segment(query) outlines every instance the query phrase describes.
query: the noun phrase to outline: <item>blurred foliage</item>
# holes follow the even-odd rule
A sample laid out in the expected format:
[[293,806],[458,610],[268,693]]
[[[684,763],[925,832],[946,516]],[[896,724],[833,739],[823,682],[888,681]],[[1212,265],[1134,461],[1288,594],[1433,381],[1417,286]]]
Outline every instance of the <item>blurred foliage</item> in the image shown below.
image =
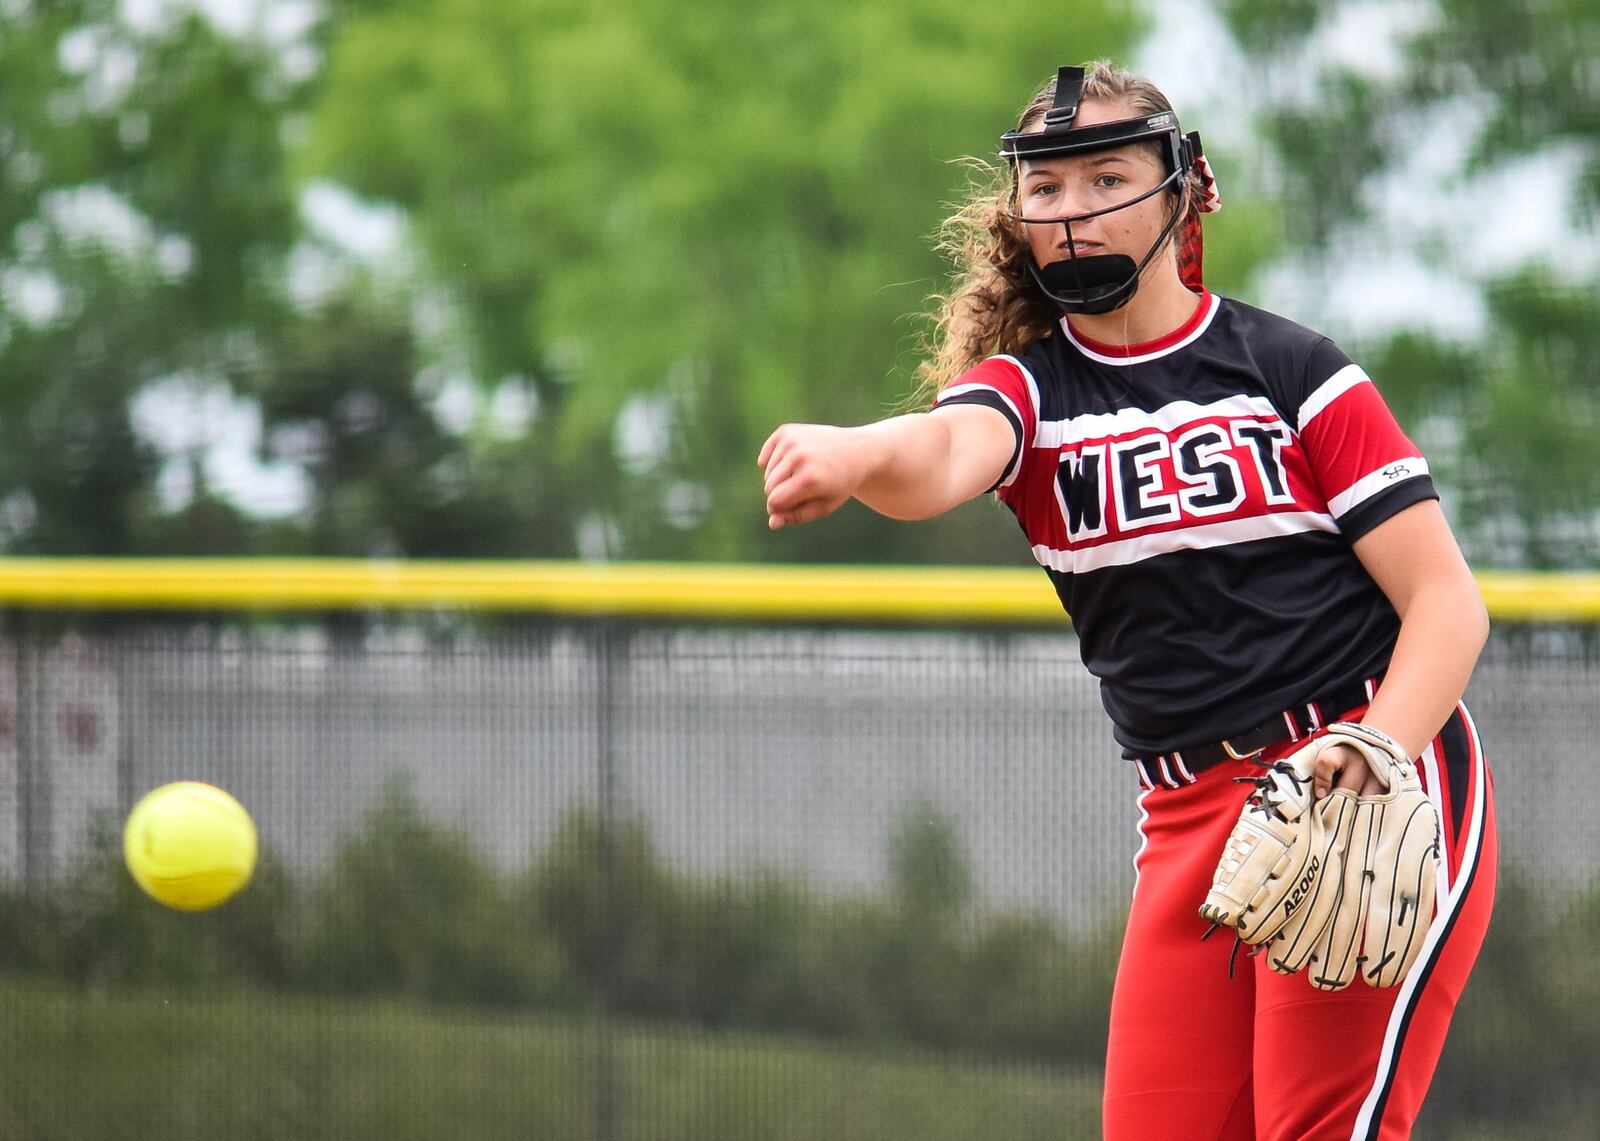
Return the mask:
[[[860,510],[805,538],[766,533],[753,459],[763,435],[783,418],[875,419],[909,390],[919,312],[943,276],[928,239],[966,175],[952,159],[988,150],[1058,54],[1022,13],[973,22],[962,5],[661,4],[621,9],[564,0],[328,0],[296,38],[220,31],[188,0],[130,8],[110,0],[8,5],[0,43],[0,272],[0,550],[46,553],[277,553],[409,555],[985,559],[1010,522],[990,504],[928,528],[878,527]],[[174,397],[220,399],[256,422],[256,460],[300,476],[285,505],[251,506],[211,455],[215,426],[152,432],[132,411],[150,391],[145,418],[183,419]],[[391,265],[365,263],[303,212],[305,189],[331,180],[402,211],[404,249]],[[1071,17],[1076,54],[1126,54],[1138,27],[1124,0],[1092,0]],[[467,400],[466,418],[440,416],[444,399]]]
[[524,879],[527,915],[557,938],[572,978],[614,1013],[722,1028],[785,1030],[822,1036],[901,1041],[1095,1065],[1100,1059],[1110,985],[1111,943],[1099,932],[1073,939],[1039,918],[1005,915],[973,923],[970,872],[951,821],[924,803],[905,807],[888,840],[889,899],[820,897],[794,879],[766,870],[741,879],[698,879],[668,872],[639,820],[611,824],[588,812],[575,812]]
[[[1101,1063],[1122,920],[1070,931],[1043,917],[998,910],[973,895],[968,859],[953,823],[929,803],[906,804],[891,825],[881,894],[824,893],[790,874],[756,868],[739,875],[703,876],[672,869],[637,817],[611,820],[579,807],[522,870],[494,871],[465,833],[430,819],[408,783],[395,783],[377,795],[360,826],[309,879],[292,878],[269,851],[250,888],[225,906],[199,915],[168,911],[142,896],[122,866],[115,834],[103,824],[79,870],[46,892],[0,887],[0,978],[62,979],[99,993],[151,988],[202,993],[245,987],[343,997],[386,997],[460,1008],[594,1012],[637,1023],[786,1033],[891,1046],[917,1046],[1094,1071]],[[1600,953],[1600,884],[1557,891],[1514,873],[1503,875],[1492,929],[1458,1012],[1418,1134],[1430,1136],[1579,1136],[1600,1119],[1590,1064],[1600,1046],[1600,994],[1590,965]]]
[[670,870],[639,819],[606,820],[585,809],[572,810],[552,840],[522,870],[503,875],[489,868],[466,835],[429,819],[407,781],[386,787],[314,879],[296,883],[269,851],[249,889],[225,906],[199,915],[169,911],[143,897],[121,863],[119,837],[102,824],[81,867],[48,892],[0,888],[0,975],[63,979],[92,987],[245,985],[339,996],[382,996],[484,1008],[593,1009],[632,1019],[926,1045],[1094,1065],[1101,1059],[1116,928],[1071,936],[1040,917],[1004,914],[975,918],[967,859],[951,822],[925,803],[906,807],[889,838],[887,895],[830,898],[777,871],[707,879]]
[[116,0],[63,0],[48,5],[8,4],[0,37],[0,302],[0,530],[6,550],[28,553],[126,554],[158,549],[166,528],[155,490],[158,455],[132,422],[132,400],[149,384],[166,376],[225,374],[242,338],[268,342],[290,317],[279,278],[284,257],[298,230],[297,192],[286,175],[285,118],[301,108],[303,89],[278,81],[275,62],[264,48],[225,38],[207,21],[180,6],[163,25],[145,32],[129,27]]
[[565,543],[553,551],[542,536],[559,530],[560,514],[541,495],[523,495],[525,482],[493,448],[474,458],[441,426],[417,380],[422,367],[420,349],[404,315],[379,300],[343,295],[304,315],[284,331],[275,356],[252,374],[248,389],[259,401],[266,429],[265,456],[275,461],[300,465],[310,478],[310,503],[302,518],[302,542],[319,555],[385,554],[436,557],[565,553]]
[[[553,428],[544,462],[570,472],[574,509],[614,524],[623,551],[673,557],[910,558],[937,533],[844,524],[801,536],[766,534],[753,459],[765,434],[784,419],[876,419],[910,391],[918,313],[944,273],[928,239],[967,178],[956,157],[984,153],[1059,59],[1031,13],[996,11],[974,22],[967,4],[712,3],[614,8],[565,0],[434,0],[379,8],[339,29],[305,167],[404,207],[433,268],[466,312],[480,373],[528,377]],[[1073,6],[1074,53],[1126,53],[1135,25],[1121,5],[1100,0]]]
[[120,829],[103,817],[92,826],[87,856],[65,882],[44,890],[0,893],[0,969],[12,974],[54,976],[88,988],[164,984],[188,986],[245,980],[266,987],[286,987],[303,978],[302,965],[287,918],[295,904],[295,889],[284,866],[269,851],[262,856],[247,892],[226,906],[202,913],[183,913],[152,905],[125,870]]
[[508,1005],[552,998],[561,985],[552,945],[525,933],[504,885],[483,865],[464,834],[443,830],[425,818],[413,793],[404,785],[390,786],[368,812],[365,829],[342,846],[313,898],[306,947],[306,983],[313,989],[338,994],[381,994],[442,1001]]
[[[222,30],[191,0],[14,0],[0,22],[0,552],[593,557],[807,561],[1026,562],[1009,514],[984,501],[920,525],[890,523],[853,504],[819,527],[768,533],[753,458],[763,437],[782,420],[868,421],[898,407],[909,392],[932,294],[947,281],[931,235],[974,175],[961,156],[986,156],[1035,86],[1065,59],[1130,58],[1157,10],[1130,0],[1085,0],[1061,18],[956,4],[714,3],[607,6],[572,0],[330,0],[276,8],[251,31]],[[1437,135],[1459,143],[1461,179],[1530,155],[1563,154],[1578,182],[1573,232],[1589,235],[1600,190],[1600,107],[1589,64],[1600,47],[1600,0],[1437,0],[1410,8],[1397,67],[1313,66],[1305,52],[1357,4],[1215,2],[1250,65],[1240,79],[1267,154],[1212,147],[1229,208],[1207,221],[1207,275],[1220,290],[1250,297],[1254,273],[1296,247],[1331,259],[1374,220],[1373,185]],[[1442,472],[1477,560],[1577,567],[1599,553],[1590,276],[1535,263],[1483,282],[1491,335],[1461,346],[1415,330],[1352,350],[1387,368],[1379,378]],[[393,225],[386,242],[361,244],[374,215]],[[1434,239],[1429,256],[1447,265],[1460,242]]]
[[1592,1061],[1600,1050],[1600,976],[1586,967],[1600,946],[1600,885],[1592,885],[1553,911],[1537,884],[1520,877],[1503,878],[1494,920],[1434,1080],[1437,1088],[1448,1089],[1456,1120],[1499,1122],[1507,1136],[1533,1135],[1564,1121],[1572,1138],[1600,1133],[1600,1095],[1592,1081]]
[[[1591,569],[1600,558],[1600,391],[1592,381],[1600,367],[1596,296],[1600,273],[1592,256],[1600,194],[1600,88],[1592,81],[1600,47],[1600,0],[1506,3],[1501,0],[1435,0],[1409,9],[1397,35],[1394,67],[1361,53],[1318,64],[1314,47],[1335,24],[1357,20],[1354,0],[1299,5],[1225,0],[1219,6],[1254,66],[1289,97],[1270,103],[1259,117],[1259,131],[1281,160],[1273,168],[1293,220],[1284,236],[1315,257],[1334,262],[1355,244],[1410,239],[1426,265],[1481,287],[1488,321],[1482,339],[1464,342],[1404,328],[1383,342],[1351,347],[1371,363],[1381,385],[1439,470],[1461,539],[1475,564]],[[1410,196],[1448,195],[1532,158],[1540,160],[1539,187],[1559,202],[1567,168],[1573,170],[1569,245],[1550,265],[1532,251],[1509,269],[1473,269],[1477,245],[1505,254],[1504,215],[1528,207],[1506,196],[1512,183],[1479,184],[1472,197],[1483,205],[1481,216],[1450,232],[1372,237],[1379,180],[1401,178]]]

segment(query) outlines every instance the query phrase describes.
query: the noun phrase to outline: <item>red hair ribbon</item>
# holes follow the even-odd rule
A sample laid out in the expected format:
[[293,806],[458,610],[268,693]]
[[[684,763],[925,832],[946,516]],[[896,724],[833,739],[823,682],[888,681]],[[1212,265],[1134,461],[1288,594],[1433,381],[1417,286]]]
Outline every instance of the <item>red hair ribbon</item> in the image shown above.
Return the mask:
[[1201,214],[1218,212],[1222,207],[1222,201],[1217,190],[1215,176],[1205,156],[1201,154],[1196,157],[1195,169],[1201,183],[1199,199],[1190,210],[1184,222],[1178,250],[1178,271],[1183,284],[1194,293],[1203,291],[1203,237],[1200,219]]

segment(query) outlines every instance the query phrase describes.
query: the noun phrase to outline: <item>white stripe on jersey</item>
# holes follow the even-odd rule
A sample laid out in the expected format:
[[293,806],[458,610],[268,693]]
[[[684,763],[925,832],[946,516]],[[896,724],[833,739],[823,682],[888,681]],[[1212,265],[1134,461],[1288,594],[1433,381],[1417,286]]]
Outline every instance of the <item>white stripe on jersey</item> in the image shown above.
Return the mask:
[[1362,383],[1371,383],[1370,378],[1359,365],[1351,364],[1341,369],[1306,397],[1300,408],[1297,427],[1302,434],[1310,422],[1339,396]]
[[1235,395],[1207,404],[1200,404],[1186,400],[1178,400],[1151,411],[1129,407],[1110,413],[1090,413],[1062,420],[1040,421],[1034,444],[1039,448],[1056,448],[1078,441],[1097,440],[1153,429],[1169,433],[1198,421],[1214,418],[1262,418],[1281,423],[1281,416],[1269,398]]
[[982,392],[992,394],[1003,400],[1017,418],[1018,424],[1024,424],[1025,420],[1013,401],[1003,392],[988,383],[970,382],[961,384],[954,384],[940,391],[936,400],[935,406],[955,396],[970,392]]
[[1358,505],[1396,483],[1429,474],[1429,466],[1426,460],[1418,455],[1394,460],[1356,480],[1352,485],[1329,499],[1329,508],[1335,518],[1341,518]]
[[1071,550],[1060,550],[1040,544],[1033,547],[1034,558],[1043,566],[1061,573],[1083,573],[1111,566],[1126,565],[1179,550],[1212,548],[1264,539],[1318,531],[1335,533],[1339,530],[1333,518],[1323,512],[1287,511],[1184,528],[1118,540]]

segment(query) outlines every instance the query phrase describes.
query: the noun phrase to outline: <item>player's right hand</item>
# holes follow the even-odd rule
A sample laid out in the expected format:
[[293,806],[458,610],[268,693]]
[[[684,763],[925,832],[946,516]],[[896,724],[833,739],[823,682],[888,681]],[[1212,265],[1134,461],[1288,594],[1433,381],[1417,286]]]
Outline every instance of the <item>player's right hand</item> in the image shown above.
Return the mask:
[[809,522],[832,513],[854,494],[864,478],[862,442],[856,429],[814,424],[786,424],[778,428],[763,444],[757,463],[765,470],[765,489],[769,528],[774,529]]

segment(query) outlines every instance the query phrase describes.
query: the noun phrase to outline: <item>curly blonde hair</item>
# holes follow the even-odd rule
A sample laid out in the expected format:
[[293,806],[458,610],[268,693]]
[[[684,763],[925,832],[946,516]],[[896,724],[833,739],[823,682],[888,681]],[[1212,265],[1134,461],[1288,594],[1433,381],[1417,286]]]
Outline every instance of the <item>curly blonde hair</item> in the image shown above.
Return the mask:
[[[927,357],[918,367],[919,382],[911,403],[925,406],[965,371],[995,353],[1018,354],[1050,334],[1061,315],[1060,307],[1041,291],[1028,269],[1029,248],[1022,224],[1014,221],[1015,177],[1010,167],[969,159],[981,176],[969,188],[967,200],[941,225],[937,249],[955,263],[954,289],[934,297],[933,330],[925,345]],[[1081,100],[1123,103],[1132,115],[1143,116],[1172,110],[1169,100],[1152,82],[1102,59],[1086,65]],[[1037,126],[1054,103],[1056,83],[1054,77],[1038,90],[1018,119],[1018,131]],[[1191,211],[1198,198],[1190,193]],[[1160,143],[1145,144],[1159,152]]]

